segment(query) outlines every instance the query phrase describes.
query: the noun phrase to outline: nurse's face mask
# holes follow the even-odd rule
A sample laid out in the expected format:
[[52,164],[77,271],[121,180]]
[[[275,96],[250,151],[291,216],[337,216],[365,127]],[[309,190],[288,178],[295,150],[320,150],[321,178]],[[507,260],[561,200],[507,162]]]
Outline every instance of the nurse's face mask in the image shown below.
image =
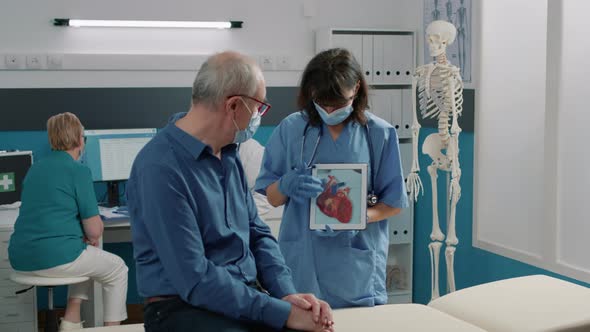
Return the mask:
[[314,102],[315,107],[323,121],[328,125],[337,125],[341,123],[349,117],[353,110],[352,102],[348,105],[341,108],[337,109],[330,113],[329,113],[323,108],[318,104]]
[[[234,138],[233,143],[239,144],[244,142],[252,138],[255,133],[260,125],[261,121],[261,116],[265,113],[270,109],[270,105],[266,103],[260,101],[254,98],[246,96],[239,96],[241,100],[250,114],[251,115],[250,120],[248,125],[245,129],[241,130],[234,119],[232,119],[233,123],[237,130]],[[244,97],[249,98],[261,104],[258,108],[254,114],[243,98]]]
[[347,119],[354,110],[353,106],[353,102],[356,95],[356,89],[348,93],[352,95],[346,98],[346,102],[339,105],[333,106],[323,105],[319,102],[313,101],[315,107],[318,112],[324,123],[331,126],[340,124]]

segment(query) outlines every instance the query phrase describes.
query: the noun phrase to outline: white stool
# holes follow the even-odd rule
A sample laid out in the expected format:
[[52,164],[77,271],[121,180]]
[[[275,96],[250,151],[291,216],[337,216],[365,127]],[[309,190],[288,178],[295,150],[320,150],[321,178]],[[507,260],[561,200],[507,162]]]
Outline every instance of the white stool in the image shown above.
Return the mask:
[[48,310],[46,313],[46,323],[45,332],[54,332],[58,331],[57,317],[53,305],[53,288],[57,286],[67,285],[81,283],[90,279],[87,277],[77,277],[61,278],[49,277],[33,276],[20,273],[17,271],[13,271],[10,276],[10,279],[14,282],[23,285],[29,286],[31,287],[15,292],[18,294],[25,292],[35,287],[46,287],[48,290]]

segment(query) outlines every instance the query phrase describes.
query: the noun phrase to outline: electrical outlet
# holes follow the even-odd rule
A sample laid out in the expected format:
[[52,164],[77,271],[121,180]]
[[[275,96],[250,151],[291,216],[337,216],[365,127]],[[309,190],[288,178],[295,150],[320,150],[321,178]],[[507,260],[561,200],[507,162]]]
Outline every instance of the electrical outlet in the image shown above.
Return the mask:
[[277,69],[280,70],[290,70],[291,68],[291,60],[290,56],[286,55],[281,55],[276,57],[276,61]]
[[22,67],[23,63],[23,58],[25,58],[21,55],[13,54],[8,54],[4,56],[5,64],[6,69],[19,69]]
[[39,54],[28,54],[30,55],[26,55],[26,69],[34,69],[38,70],[43,68],[44,59],[45,57]]
[[274,70],[274,60],[272,56],[263,55],[259,57],[259,63],[262,70],[265,70],[270,71]]
[[62,69],[63,65],[63,55],[61,54],[49,54],[47,57],[47,68],[50,69]]

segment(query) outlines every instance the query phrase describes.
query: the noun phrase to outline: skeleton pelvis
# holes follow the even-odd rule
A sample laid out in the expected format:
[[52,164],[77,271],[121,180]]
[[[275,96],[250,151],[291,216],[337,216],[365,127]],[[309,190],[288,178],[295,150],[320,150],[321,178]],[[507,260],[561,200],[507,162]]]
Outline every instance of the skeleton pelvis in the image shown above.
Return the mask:
[[439,169],[446,171],[450,171],[451,160],[444,154],[443,150],[447,151],[446,150],[447,146],[443,142],[442,137],[438,133],[434,133],[427,136],[422,146],[422,150],[423,154],[427,154],[432,160],[434,165]]

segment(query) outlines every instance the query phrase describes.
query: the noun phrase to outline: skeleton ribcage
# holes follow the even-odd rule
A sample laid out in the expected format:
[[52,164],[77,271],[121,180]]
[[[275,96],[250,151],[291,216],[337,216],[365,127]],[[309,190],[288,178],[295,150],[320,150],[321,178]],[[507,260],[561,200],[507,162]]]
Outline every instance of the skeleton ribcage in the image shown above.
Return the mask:
[[[457,67],[451,65],[429,64],[417,68],[416,74],[418,78],[417,86],[419,103],[422,118],[442,118],[448,121],[452,116],[452,100],[454,99],[458,116],[462,114],[463,94],[463,84]],[[453,82],[454,90],[450,94],[451,82]]]

